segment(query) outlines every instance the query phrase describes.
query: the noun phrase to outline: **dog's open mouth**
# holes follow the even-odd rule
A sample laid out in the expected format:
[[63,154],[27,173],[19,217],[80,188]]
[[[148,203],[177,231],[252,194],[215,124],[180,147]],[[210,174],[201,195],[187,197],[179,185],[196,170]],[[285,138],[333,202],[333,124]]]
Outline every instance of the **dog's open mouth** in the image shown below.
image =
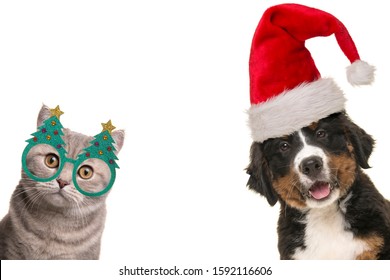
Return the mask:
[[331,185],[327,182],[317,181],[310,187],[309,191],[309,195],[316,200],[320,200],[325,199],[329,196],[332,190],[332,189]]

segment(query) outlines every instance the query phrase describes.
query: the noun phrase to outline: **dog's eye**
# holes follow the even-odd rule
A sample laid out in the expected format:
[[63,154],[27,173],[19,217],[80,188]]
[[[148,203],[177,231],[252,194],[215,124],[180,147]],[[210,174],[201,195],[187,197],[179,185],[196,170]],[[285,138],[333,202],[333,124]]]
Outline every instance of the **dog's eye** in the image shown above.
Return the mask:
[[327,134],[325,130],[321,129],[316,132],[316,137],[319,138],[323,138],[327,136]]
[[280,143],[279,149],[284,152],[290,149],[290,145],[286,142],[281,142],[283,143]]

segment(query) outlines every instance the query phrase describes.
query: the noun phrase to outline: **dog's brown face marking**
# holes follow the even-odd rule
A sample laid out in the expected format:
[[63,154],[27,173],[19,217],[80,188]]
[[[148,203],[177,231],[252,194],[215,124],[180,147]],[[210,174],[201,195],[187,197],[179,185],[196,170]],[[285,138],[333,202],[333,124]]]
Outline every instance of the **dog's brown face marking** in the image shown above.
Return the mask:
[[318,126],[318,122],[314,122],[312,123],[307,127],[313,131],[315,131],[316,130]]
[[337,183],[340,190],[340,196],[344,196],[347,192],[355,180],[355,174],[357,166],[355,160],[352,156],[352,154],[347,153],[339,155],[329,155],[329,166],[331,173],[331,177],[336,179],[336,183]]
[[296,208],[301,209],[305,208],[306,204],[305,199],[301,192],[299,178],[295,172],[290,171],[286,176],[281,177],[273,182],[273,185],[276,191],[283,200],[289,205]]

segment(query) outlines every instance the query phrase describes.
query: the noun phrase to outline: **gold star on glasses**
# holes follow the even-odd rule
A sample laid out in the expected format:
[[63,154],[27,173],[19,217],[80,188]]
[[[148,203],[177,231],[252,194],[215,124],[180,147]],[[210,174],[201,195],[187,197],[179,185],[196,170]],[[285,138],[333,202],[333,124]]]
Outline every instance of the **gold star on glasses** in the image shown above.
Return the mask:
[[102,132],[107,131],[111,134],[112,132],[116,127],[112,125],[111,120],[110,120],[106,123],[101,123],[101,124],[103,128]]
[[61,111],[59,105],[57,105],[54,109],[50,109],[51,115],[51,116],[55,116],[59,119],[60,117],[64,112]]

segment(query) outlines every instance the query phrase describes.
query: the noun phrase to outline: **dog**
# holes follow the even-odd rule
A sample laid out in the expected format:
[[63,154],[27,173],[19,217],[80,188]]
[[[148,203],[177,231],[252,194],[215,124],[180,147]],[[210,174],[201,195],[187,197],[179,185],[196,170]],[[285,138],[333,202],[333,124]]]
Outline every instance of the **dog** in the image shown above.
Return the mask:
[[390,259],[390,203],[379,192],[366,174],[362,170],[370,167],[368,161],[374,146],[374,139],[351,120],[344,111],[330,115],[285,137],[268,139],[263,142],[253,142],[250,153],[250,163],[246,170],[250,176],[247,185],[251,189],[259,193],[266,198],[271,207],[279,201],[281,207],[278,223],[278,247],[281,259]]

